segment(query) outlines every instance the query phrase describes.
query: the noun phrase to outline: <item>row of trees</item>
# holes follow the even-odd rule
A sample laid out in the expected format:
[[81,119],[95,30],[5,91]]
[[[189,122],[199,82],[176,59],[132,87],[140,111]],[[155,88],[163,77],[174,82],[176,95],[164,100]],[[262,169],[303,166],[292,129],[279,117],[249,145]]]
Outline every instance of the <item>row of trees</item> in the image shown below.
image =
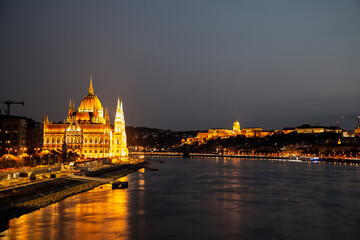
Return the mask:
[[[65,157],[60,153],[54,151],[47,154],[31,155],[24,155],[19,157],[10,154],[6,154],[1,157],[0,158],[0,167],[1,169],[8,168],[16,168],[28,166],[31,167],[35,167],[41,165],[54,165],[58,163],[62,163],[65,162]],[[66,157],[66,162],[74,161],[75,160],[79,157],[79,155],[75,153],[68,153]]]

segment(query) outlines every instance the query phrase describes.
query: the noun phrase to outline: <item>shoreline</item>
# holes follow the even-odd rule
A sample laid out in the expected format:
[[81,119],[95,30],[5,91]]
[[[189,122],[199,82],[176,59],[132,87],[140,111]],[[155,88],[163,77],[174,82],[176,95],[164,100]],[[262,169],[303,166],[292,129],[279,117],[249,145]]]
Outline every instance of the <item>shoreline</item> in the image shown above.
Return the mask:
[[[350,158],[335,158],[319,156],[302,156],[298,155],[294,156],[275,156],[253,155],[242,155],[236,154],[232,155],[228,154],[208,154],[194,153],[190,153],[187,158],[201,157],[204,158],[209,157],[232,158],[243,158],[266,159],[273,159],[284,160],[309,161],[313,161],[333,163],[349,163],[360,164],[360,159]],[[142,153],[129,153],[129,155],[135,156],[139,155],[143,155],[146,157],[174,157],[183,158],[183,153],[179,153],[165,152],[164,153],[158,152],[146,152]]]
[[[2,205],[0,211],[0,222],[6,222],[14,218],[17,218],[23,215],[34,211],[60,201],[71,196],[93,189],[101,185],[106,184],[102,181],[87,181],[72,179],[64,177],[58,178],[34,184],[33,189],[26,185],[21,187],[22,189],[18,190],[10,189],[11,193],[7,196],[1,198]],[[149,164],[145,161],[133,165],[129,164],[111,167],[104,171],[95,172],[96,176],[102,178],[111,178],[116,179],[124,177],[145,167]],[[0,231],[3,231],[2,226]]]

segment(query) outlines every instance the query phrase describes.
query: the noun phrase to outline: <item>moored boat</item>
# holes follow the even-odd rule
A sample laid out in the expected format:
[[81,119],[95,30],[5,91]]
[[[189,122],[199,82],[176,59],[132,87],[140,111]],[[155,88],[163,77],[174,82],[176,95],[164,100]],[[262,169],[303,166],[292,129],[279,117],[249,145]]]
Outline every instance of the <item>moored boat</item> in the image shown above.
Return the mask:
[[128,182],[126,181],[116,181],[112,183],[112,189],[123,189],[128,188]]

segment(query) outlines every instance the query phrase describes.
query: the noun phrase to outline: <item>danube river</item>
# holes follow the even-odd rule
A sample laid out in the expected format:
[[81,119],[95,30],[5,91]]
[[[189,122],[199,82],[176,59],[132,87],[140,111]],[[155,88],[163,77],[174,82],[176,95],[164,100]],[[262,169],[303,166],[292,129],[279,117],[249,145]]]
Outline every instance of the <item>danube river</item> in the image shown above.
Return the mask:
[[161,163],[156,158],[148,160],[151,168],[158,168],[160,171],[139,171],[128,176],[129,188],[125,190],[112,190],[110,185],[104,185],[87,192],[76,195],[57,203],[10,221],[8,230],[2,231],[1,236],[5,239],[161,239],[360,239],[360,166],[353,165],[262,160],[209,158],[189,159],[176,158],[162,159],[166,163]]

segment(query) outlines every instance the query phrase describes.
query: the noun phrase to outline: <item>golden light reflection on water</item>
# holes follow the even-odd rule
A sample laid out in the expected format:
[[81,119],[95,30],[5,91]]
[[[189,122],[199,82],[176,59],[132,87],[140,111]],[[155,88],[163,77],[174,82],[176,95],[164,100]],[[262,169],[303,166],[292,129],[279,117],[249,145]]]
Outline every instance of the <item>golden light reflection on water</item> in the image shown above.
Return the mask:
[[[100,239],[126,239],[128,234],[128,191],[120,189],[113,190],[111,184],[107,184],[96,188],[90,191],[73,196],[62,201],[48,206],[44,208],[11,220],[9,223],[9,229],[3,232],[4,239],[17,239],[21,240],[30,239]],[[121,178],[120,181],[126,181],[126,178]]]

